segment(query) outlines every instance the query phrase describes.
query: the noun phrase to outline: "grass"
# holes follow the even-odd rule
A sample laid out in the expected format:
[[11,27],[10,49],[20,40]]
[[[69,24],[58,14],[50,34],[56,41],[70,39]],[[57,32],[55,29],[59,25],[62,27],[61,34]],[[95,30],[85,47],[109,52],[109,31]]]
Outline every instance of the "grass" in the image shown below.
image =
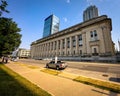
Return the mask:
[[81,76],[76,77],[78,78],[72,79],[75,81],[84,83],[90,85],[92,85],[96,87],[104,89],[115,92],[120,93],[120,85],[118,84],[113,83],[111,82],[103,81],[95,79],[85,77]]
[[28,68],[35,69],[39,69],[39,67],[35,66],[27,66]]
[[0,96],[51,96],[50,94],[38,87],[30,82],[24,78],[22,77],[18,74],[14,72],[8,68],[3,64],[0,64]]
[[41,71],[49,74],[56,75],[60,74],[60,71],[49,69],[42,69]]

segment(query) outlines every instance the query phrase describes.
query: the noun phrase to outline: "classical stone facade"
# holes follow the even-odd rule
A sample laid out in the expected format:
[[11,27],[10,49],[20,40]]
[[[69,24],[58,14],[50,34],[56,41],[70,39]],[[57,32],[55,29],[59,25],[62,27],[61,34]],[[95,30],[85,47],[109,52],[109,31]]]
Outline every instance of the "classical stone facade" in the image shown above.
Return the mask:
[[105,15],[103,15],[89,20],[73,26],[63,30],[57,33],[53,34],[50,36],[37,40],[31,44],[31,57],[36,59],[51,58],[56,56],[59,57],[68,57],[72,58],[77,57],[83,57],[100,56],[113,56],[114,54],[114,43],[112,42],[111,33],[112,27],[111,23],[111,19],[109,18]]

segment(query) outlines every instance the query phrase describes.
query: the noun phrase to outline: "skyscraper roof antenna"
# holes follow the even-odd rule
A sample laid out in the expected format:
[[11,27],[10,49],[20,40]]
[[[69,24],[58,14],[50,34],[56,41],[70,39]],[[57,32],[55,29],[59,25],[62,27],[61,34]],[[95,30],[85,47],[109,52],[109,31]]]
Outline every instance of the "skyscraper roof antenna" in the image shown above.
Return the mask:
[[92,0],[87,0],[89,6],[93,5],[93,4]]
[[92,0],[91,2],[90,0],[89,5],[93,5]]

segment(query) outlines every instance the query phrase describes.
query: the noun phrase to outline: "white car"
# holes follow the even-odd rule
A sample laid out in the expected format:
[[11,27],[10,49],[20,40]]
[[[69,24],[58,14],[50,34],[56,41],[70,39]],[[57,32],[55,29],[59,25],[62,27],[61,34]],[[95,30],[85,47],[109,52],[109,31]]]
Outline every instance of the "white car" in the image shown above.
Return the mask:
[[50,61],[50,62],[46,64],[46,68],[53,68],[57,69],[57,70],[66,68],[68,66],[67,63],[61,61],[57,61],[57,63],[54,62],[56,61]]

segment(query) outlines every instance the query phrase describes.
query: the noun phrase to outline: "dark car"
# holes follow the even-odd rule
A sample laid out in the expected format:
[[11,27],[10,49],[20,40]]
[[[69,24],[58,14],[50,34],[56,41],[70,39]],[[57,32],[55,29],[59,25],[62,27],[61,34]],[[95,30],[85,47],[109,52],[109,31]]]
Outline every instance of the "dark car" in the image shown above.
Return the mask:
[[61,69],[63,69],[67,67],[67,63],[61,61],[57,61],[57,63],[54,62],[56,61],[50,61],[50,62],[46,64],[46,68],[54,68],[58,70]]

